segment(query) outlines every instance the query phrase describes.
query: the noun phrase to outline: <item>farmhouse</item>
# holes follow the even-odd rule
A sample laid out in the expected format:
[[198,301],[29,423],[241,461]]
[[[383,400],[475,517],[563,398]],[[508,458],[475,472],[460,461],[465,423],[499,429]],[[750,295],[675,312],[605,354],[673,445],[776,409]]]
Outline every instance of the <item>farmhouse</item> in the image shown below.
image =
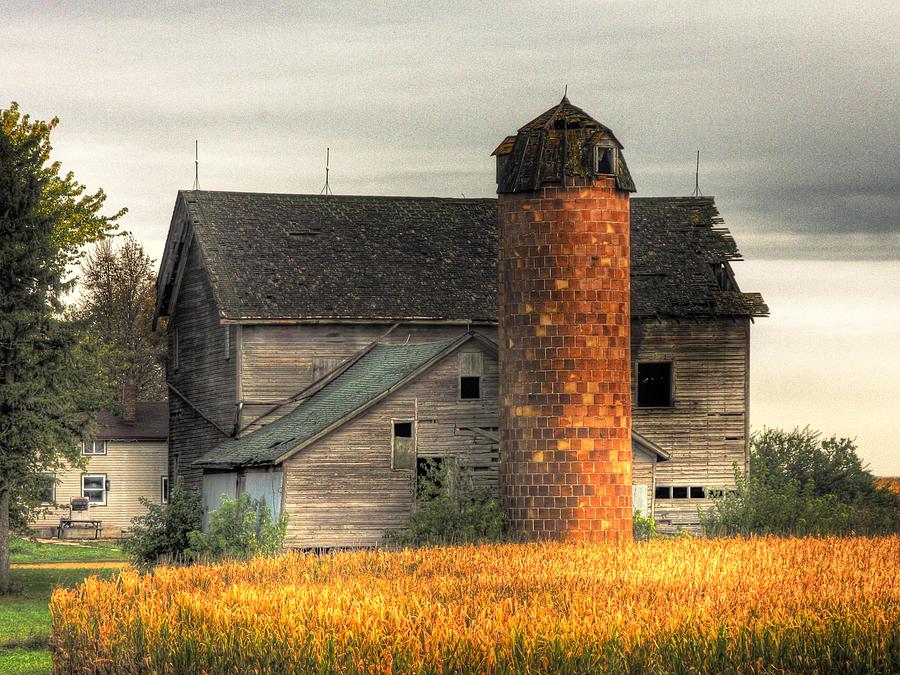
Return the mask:
[[[508,505],[520,498],[522,529],[538,530],[586,491],[566,479],[603,482],[600,465],[618,470],[614,503],[628,525],[632,507],[655,517],[664,530],[697,527],[697,507],[709,494],[734,488],[734,466],[747,466],[749,333],[752,318],[768,314],[760,295],[740,291],[730,264],[740,256],[710,197],[635,198],[620,146],[612,133],[565,99],[498,147],[499,200],[182,191],[178,193],[157,283],[157,316],[169,320],[169,473],[203,490],[205,509],[215,508],[222,495],[251,494],[290,516],[286,546],[363,546],[377,543],[386,529],[401,525],[413,506],[416,479],[425,459],[454,460],[485,484],[502,488]],[[615,394],[588,364],[607,364],[620,363]],[[524,221],[551,234],[529,242],[508,239]],[[590,199],[618,200],[616,210],[582,210]],[[599,423],[589,430],[585,420],[617,420],[614,433]],[[601,238],[614,231],[624,245],[613,246]],[[589,237],[592,255],[580,255],[583,237]],[[513,487],[517,470],[531,486]],[[616,437],[616,448],[600,450],[604,439]],[[550,236],[571,229],[571,240]],[[622,298],[610,300],[614,285]]]
[[[126,396],[122,415],[104,411],[98,416],[96,433],[82,443],[82,456],[86,461],[85,469],[70,467],[56,474],[47,474],[44,501],[45,513],[29,525],[32,529],[49,536],[92,536],[117,537],[130,527],[133,518],[147,512],[140,498],[159,504],[168,499],[168,406],[166,402],[137,402]],[[73,498],[87,498],[88,510],[71,512],[69,507]],[[60,530],[61,520],[71,516],[75,524],[70,528]],[[102,528],[102,533],[96,531],[94,524]]]

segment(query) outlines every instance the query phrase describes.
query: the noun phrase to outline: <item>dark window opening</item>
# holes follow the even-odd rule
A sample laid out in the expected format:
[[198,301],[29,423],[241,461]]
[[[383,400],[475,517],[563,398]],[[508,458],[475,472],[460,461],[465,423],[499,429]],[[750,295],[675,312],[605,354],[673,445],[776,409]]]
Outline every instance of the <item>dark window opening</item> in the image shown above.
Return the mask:
[[672,362],[662,362],[660,363],[639,363],[637,367],[637,407],[672,407]]
[[162,504],[169,504],[169,480],[168,476],[162,476],[160,486],[161,490],[160,495],[160,500]]
[[615,158],[616,148],[612,147],[607,147],[595,146],[595,164],[594,168],[596,174],[605,175],[615,174]]
[[701,499],[705,497],[704,488],[700,487],[692,486],[690,489],[690,499]]
[[56,478],[55,474],[44,474],[41,478],[41,483],[39,489],[40,500],[42,504],[51,504],[56,502]]
[[672,499],[688,499],[688,488],[685,486],[672,486]]
[[667,499],[671,498],[671,487],[665,486],[657,486],[655,489],[655,498],[660,499]]
[[460,399],[480,399],[480,377],[476,376],[464,376],[460,378]]
[[412,422],[394,422],[394,438],[412,438]]
[[444,458],[436,457],[438,458],[418,458],[416,461],[416,496],[418,501],[429,501],[438,497],[444,485],[446,477],[446,473],[444,469]]

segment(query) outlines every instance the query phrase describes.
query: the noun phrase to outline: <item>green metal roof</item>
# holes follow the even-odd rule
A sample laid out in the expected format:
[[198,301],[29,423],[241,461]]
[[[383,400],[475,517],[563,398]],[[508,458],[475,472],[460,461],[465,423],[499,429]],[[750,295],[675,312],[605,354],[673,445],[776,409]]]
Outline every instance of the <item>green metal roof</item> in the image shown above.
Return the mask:
[[342,373],[285,416],[243,437],[228,439],[194,462],[197,467],[218,468],[271,464],[298,446],[347,417],[402,382],[431,361],[468,341],[474,334],[468,333],[458,337],[437,342],[413,344],[377,344]]

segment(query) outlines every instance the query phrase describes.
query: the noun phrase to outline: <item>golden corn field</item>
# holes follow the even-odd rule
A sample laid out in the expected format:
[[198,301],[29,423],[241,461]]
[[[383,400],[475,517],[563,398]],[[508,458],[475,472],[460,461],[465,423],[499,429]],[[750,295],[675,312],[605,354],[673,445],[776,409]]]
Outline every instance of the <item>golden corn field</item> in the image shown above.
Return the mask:
[[146,576],[128,570],[111,582],[91,578],[75,590],[57,590],[52,597],[54,667],[60,673],[190,673],[423,672],[427,673],[748,672],[900,672],[900,536],[872,539],[677,539],[625,545],[511,545],[347,553],[321,557],[294,554],[242,563],[160,569]]

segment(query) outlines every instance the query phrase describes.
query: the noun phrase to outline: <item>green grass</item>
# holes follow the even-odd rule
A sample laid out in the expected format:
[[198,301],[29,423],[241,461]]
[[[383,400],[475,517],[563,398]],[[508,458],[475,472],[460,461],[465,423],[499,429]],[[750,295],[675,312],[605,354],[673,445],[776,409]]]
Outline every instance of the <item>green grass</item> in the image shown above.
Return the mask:
[[102,561],[122,561],[127,559],[118,544],[110,542],[80,542],[76,545],[40,542],[26,539],[12,539],[11,544],[11,560],[12,564],[21,563],[89,562]]
[[0,596],[0,674],[4,675],[16,673],[50,673],[50,655],[48,649],[51,625],[48,605],[51,592],[56,586],[74,586],[91,574],[110,578],[118,572],[114,569],[104,569],[96,570],[87,567],[63,569],[12,569],[11,573],[16,592],[8,596]]

